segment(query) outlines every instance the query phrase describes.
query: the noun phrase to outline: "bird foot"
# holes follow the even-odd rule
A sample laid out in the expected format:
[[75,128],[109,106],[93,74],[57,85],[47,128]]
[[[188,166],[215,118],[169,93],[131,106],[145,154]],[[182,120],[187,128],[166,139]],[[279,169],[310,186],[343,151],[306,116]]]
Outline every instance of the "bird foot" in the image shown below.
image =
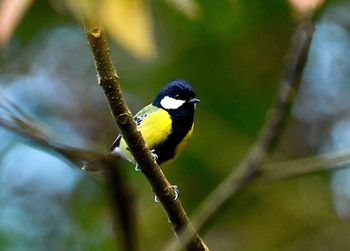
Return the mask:
[[137,172],[141,172],[142,171],[139,165],[137,163],[135,166],[135,171]]
[[[179,190],[177,185],[172,185],[168,186],[168,187],[164,189],[164,192],[169,189],[172,189],[175,194],[173,201],[174,199],[174,201],[178,199],[179,195]],[[159,199],[158,196],[155,196],[154,201],[158,203],[159,202],[161,201]]]
[[155,161],[159,160],[158,159],[158,155],[155,153],[155,149],[151,149],[153,150],[150,150],[152,156]]
[[[154,153],[155,151],[155,149],[151,149],[153,150],[150,150],[152,156],[155,161],[159,160],[158,159],[158,155]],[[139,165],[137,163],[135,166],[135,171],[140,172],[142,171]]]

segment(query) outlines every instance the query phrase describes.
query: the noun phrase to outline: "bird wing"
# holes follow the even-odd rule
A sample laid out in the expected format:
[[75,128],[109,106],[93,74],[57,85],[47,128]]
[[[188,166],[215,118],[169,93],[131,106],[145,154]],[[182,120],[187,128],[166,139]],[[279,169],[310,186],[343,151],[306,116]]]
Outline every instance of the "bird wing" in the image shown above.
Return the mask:
[[145,118],[150,114],[151,114],[159,109],[159,108],[151,104],[149,104],[140,110],[134,117],[134,120],[136,123],[138,127],[144,119]]
[[146,114],[141,116],[141,121],[139,125],[138,124],[138,129],[141,133],[147,146],[152,150],[160,144],[161,144],[165,141],[172,130],[172,120],[170,114],[166,110],[159,108],[153,106],[148,108],[152,111]]
[[[154,106],[151,103],[143,108],[134,116],[134,120],[138,127],[144,119],[150,114],[151,114],[159,109],[158,107]],[[111,151],[117,147],[119,146],[122,136],[123,135],[119,134],[116,139],[111,146]]]

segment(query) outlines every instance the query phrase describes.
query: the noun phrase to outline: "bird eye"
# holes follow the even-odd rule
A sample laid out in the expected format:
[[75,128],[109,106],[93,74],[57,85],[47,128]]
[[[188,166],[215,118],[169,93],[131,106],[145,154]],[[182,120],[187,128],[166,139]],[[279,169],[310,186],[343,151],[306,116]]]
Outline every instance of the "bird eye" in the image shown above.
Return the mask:
[[175,94],[175,99],[179,99],[180,97],[180,95],[178,93],[176,96]]

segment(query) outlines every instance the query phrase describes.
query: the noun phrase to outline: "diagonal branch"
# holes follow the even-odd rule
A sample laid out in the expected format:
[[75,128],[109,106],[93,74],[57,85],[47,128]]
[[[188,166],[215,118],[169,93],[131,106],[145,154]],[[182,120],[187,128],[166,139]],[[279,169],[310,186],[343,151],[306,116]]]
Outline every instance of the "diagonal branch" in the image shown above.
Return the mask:
[[[300,83],[303,69],[307,59],[307,54],[314,28],[311,21],[306,21],[300,24],[293,38],[289,54],[289,58],[284,75],[279,88],[275,105],[268,111],[269,117],[261,131],[260,135],[251,149],[238,167],[234,168],[227,178],[219,184],[219,186],[206,198],[197,211],[193,218],[193,222],[196,229],[202,229],[218,212],[235,194],[248,184],[255,178],[260,175],[260,168],[267,155],[273,150],[278,140],[288,118],[289,112]],[[166,249],[167,251],[174,250],[181,250],[182,246],[175,242],[171,242]],[[189,238],[189,233],[184,232],[182,236],[186,236],[186,242]]]
[[[0,126],[29,140],[38,146],[57,153],[76,166],[80,168],[85,163],[100,157],[100,153],[85,150],[71,147],[54,142],[46,132],[29,116],[18,106],[0,93]],[[119,231],[114,231],[116,236],[116,240],[120,240],[121,245],[124,247],[124,250],[137,250],[135,239],[136,234],[135,211],[133,200],[133,192],[131,186],[122,177],[122,173],[117,164],[115,159],[108,155],[108,158],[99,158],[99,163],[104,170],[108,170],[105,174],[107,190],[109,197],[110,206],[113,217],[113,224],[116,229],[119,225]]]
[[87,161],[97,158],[101,154],[96,152],[71,147],[56,142],[51,139],[49,134],[37,124],[37,122],[27,114],[18,106],[10,100],[0,92],[0,127],[4,128],[34,143],[38,146],[57,153],[64,157],[72,163],[80,167]]
[[132,154],[152,187],[153,191],[159,199],[163,206],[167,214],[173,228],[176,234],[185,229],[191,234],[191,238],[187,247],[188,250],[208,250],[205,244],[193,227],[179,199],[174,200],[175,194],[169,182],[153,158],[134,122],[133,117],[123,97],[119,83],[119,78],[113,65],[110,54],[106,35],[102,26],[87,22],[85,24],[85,32],[94,57],[95,63],[97,70],[99,83],[103,89],[113,116],[124,138],[127,143]]
[[285,162],[279,163],[273,163],[264,165],[261,170],[261,174],[257,180],[258,181],[267,181],[285,179],[289,178],[298,177],[323,171],[337,170],[338,169],[349,168],[350,160],[350,154],[349,149],[348,151],[339,153],[326,154],[322,155],[309,157],[301,159],[294,160],[290,160]]

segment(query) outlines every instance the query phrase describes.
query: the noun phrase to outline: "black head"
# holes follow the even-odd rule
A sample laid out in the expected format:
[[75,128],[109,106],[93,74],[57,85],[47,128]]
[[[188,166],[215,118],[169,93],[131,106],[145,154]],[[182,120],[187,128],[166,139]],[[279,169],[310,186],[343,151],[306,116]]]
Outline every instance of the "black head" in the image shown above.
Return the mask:
[[195,110],[195,107],[199,100],[196,96],[194,91],[190,83],[184,80],[173,80],[166,84],[160,91],[154,100],[152,104],[156,106],[164,109],[169,111],[173,111],[186,109]]

